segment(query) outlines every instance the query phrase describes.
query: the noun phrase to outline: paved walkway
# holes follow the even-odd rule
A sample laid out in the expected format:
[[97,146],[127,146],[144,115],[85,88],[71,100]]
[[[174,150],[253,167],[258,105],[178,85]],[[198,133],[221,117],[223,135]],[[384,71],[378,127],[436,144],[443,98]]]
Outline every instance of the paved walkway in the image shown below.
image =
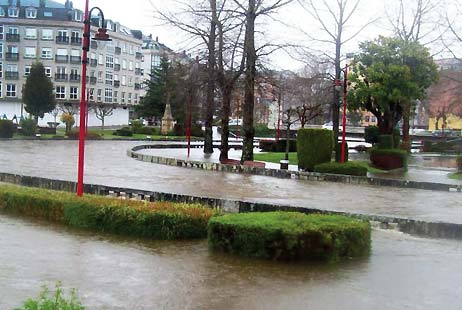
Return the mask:
[[[438,221],[462,224],[462,209],[460,193],[451,193],[422,190],[391,188],[384,188],[333,183],[304,181],[258,176],[197,170],[166,166],[132,160],[125,155],[127,149],[139,144],[139,142],[89,141],[87,145],[85,182],[89,183],[134,188],[153,191],[245,200],[331,210],[413,218],[428,221]],[[0,141],[0,171],[3,172],[75,181],[77,173],[77,141]],[[176,150],[181,154],[187,150]]]

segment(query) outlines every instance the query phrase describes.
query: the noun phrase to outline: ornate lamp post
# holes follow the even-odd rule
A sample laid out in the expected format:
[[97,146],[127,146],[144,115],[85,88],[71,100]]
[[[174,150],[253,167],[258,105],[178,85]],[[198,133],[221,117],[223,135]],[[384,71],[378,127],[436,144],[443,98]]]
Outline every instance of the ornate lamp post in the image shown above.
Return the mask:
[[88,56],[88,52],[90,48],[91,13],[95,10],[99,11],[99,13],[101,20],[101,26],[93,39],[93,40],[104,41],[110,41],[109,35],[107,33],[106,25],[103,12],[100,8],[96,7],[92,8],[89,12],[89,0],[86,0],[85,8],[84,21],[83,47],[82,60],[82,82],[81,87],[80,110],[79,140],[78,167],[77,194],[80,198],[83,194],[84,159],[85,147],[85,139],[87,123],[86,120],[87,107],[86,94],[86,83]]

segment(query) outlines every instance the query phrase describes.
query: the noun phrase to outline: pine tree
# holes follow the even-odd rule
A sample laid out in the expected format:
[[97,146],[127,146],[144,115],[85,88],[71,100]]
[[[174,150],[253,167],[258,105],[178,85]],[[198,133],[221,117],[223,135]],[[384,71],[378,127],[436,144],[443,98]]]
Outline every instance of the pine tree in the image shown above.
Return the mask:
[[29,114],[33,115],[37,123],[39,117],[43,117],[45,113],[49,113],[56,108],[56,102],[54,94],[54,87],[52,82],[49,77],[45,74],[45,69],[42,63],[37,62],[32,65],[30,73],[26,80],[23,91],[23,100],[25,105],[25,109]]

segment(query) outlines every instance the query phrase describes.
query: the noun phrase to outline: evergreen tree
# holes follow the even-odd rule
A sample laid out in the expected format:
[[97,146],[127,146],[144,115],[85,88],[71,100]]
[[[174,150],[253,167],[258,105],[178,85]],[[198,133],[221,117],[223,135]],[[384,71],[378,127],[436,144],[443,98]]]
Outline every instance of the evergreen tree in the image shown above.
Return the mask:
[[44,67],[42,63],[37,62],[32,65],[30,73],[26,80],[23,91],[23,100],[25,105],[25,109],[29,114],[33,115],[37,123],[39,117],[43,117],[45,113],[51,112],[56,106],[56,102],[54,94],[54,87],[52,82],[49,77],[46,76]]

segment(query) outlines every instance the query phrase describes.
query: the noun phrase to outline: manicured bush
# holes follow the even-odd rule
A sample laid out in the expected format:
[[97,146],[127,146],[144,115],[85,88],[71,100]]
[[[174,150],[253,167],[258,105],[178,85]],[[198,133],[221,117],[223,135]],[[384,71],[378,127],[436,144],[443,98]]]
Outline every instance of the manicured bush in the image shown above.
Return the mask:
[[[286,150],[286,139],[281,139],[277,141],[275,140],[260,140],[259,145],[259,147],[262,151],[267,152],[285,152]],[[295,140],[289,140],[289,152],[297,152],[297,141]]]
[[121,127],[123,128],[114,131],[113,134],[113,135],[120,136],[133,136],[133,132],[131,128],[127,126],[125,127]]
[[361,256],[370,252],[371,230],[369,222],[362,221],[346,217],[314,214],[309,215],[292,212],[269,212],[267,213],[249,213],[233,214],[215,217],[210,220],[208,226],[208,239],[209,245],[212,249],[245,256],[258,257],[279,260],[319,260],[333,262],[347,258]]
[[21,134],[25,136],[31,137],[35,137],[37,129],[37,125],[34,119],[28,118],[24,119],[23,118],[20,122],[21,130]]
[[338,174],[342,175],[363,176],[367,176],[367,172],[368,172],[367,168],[354,162],[347,162],[343,163],[335,162],[329,162],[331,163],[326,163],[315,166],[314,171],[316,172],[323,173]]
[[163,202],[150,202],[131,200],[125,200],[100,196],[86,195],[81,198],[72,193],[5,185],[0,185],[0,208],[8,212],[65,224],[75,227],[119,234],[158,239],[184,239],[205,237],[207,232],[207,223],[210,217],[216,214],[214,210],[195,204],[187,204]]
[[376,126],[369,126],[365,128],[365,142],[372,144],[374,144],[378,143],[378,138],[380,134],[380,131],[378,127]]
[[373,165],[379,169],[388,170],[403,168],[407,169],[407,162],[408,154],[405,150],[395,149],[372,149],[370,152],[370,159]]
[[[335,161],[337,162],[341,162],[341,161],[342,143],[338,143],[336,144],[335,153]],[[345,162],[348,162],[349,156],[349,151],[348,144],[349,143],[345,142]]]
[[378,142],[378,148],[381,149],[393,149],[394,147],[393,135],[379,135]]
[[139,120],[132,120],[131,123],[131,128],[134,133],[138,133],[136,132],[139,131],[142,127],[143,129],[143,122]]
[[13,122],[9,120],[0,120],[0,138],[12,138],[15,130]]
[[298,167],[301,169],[313,171],[315,165],[331,161],[333,146],[333,133],[331,130],[319,129],[307,129],[306,128],[298,130],[297,143]]
[[156,135],[160,134],[160,132],[157,128],[151,127],[142,127],[133,132],[136,134],[152,135]]

